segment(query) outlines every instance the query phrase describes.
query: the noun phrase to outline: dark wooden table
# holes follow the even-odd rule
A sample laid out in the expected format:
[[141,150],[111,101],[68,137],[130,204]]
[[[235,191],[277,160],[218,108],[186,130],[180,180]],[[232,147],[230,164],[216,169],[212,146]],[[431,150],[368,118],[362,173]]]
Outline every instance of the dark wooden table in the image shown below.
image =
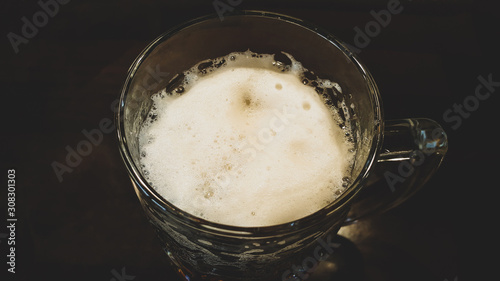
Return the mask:
[[[0,209],[5,216],[0,223],[0,275],[19,280],[178,280],[174,271],[167,266],[168,262],[140,207],[118,152],[117,141],[110,122],[113,118],[112,107],[120,92],[129,66],[142,49],[157,36],[176,24],[195,17],[216,12],[213,1],[121,1],[43,1],[44,5],[31,1],[6,1],[1,3],[2,23],[1,63],[2,135]],[[492,181],[498,169],[497,122],[499,86],[493,83],[482,88],[482,99],[473,98],[482,78],[500,82],[498,31],[495,6],[459,1],[336,1],[219,1],[236,4],[234,9],[257,9],[278,12],[304,19],[323,27],[358,49],[359,55],[373,74],[381,91],[387,119],[410,117],[428,117],[440,122],[448,133],[450,145],[449,152],[440,170],[423,189],[407,202],[393,210],[341,230],[347,264],[338,280],[484,280],[469,265],[484,258],[491,249],[488,227],[499,220],[488,220],[487,215],[497,213],[492,197],[499,184]],[[7,182],[9,169],[15,169],[15,226],[15,275],[7,272],[6,260],[10,250],[9,244]],[[365,30],[381,11],[392,9],[391,17],[370,30]],[[54,170],[54,162],[71,165],[58,177]],[[82,158],[67,156],[77,148],[86,153]],[[363,39],[356,37],[358,28],[370,34]],[[93,144],[87,136],[97,130],[102,133],[102,138],[94,135]]]

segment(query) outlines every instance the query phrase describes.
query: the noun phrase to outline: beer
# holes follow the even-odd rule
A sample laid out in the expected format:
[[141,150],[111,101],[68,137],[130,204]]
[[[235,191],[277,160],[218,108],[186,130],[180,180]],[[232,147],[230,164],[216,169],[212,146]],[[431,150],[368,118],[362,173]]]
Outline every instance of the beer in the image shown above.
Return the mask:
[[347,106],[343,104],[331,104],[322,96],[322,91],[332,91],[337,95],[341,95],[342,89],[337,83],[316,77],[289,54],[283,53],[286,58],[283,63],[270,54],[258,54],[247,51],[231,53],[226,56],[201,62],[182,74],[180,83],[173,89],[168,88],[152,96],[153,104],[147,119],[142,125],[139,140],[142,172],[149,183],[158,193],[181,210],[209,221],[230,225],[247,227],[276,225],[291,222],[318,211],[335,200],[347,186],[354,156],[352,142],[349,138],[350,130]]

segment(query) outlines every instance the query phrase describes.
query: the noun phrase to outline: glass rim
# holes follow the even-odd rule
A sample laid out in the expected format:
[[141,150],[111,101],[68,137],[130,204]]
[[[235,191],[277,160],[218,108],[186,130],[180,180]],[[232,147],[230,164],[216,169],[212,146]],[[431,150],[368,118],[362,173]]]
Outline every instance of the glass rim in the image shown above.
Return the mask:
[[125,103],[130,85],[143,60],[161,43],[184,29],[200,23],[218,18],[217,13],[200,17],[182,23],[168,30],[149,43],[137,57],[129,68],[125,82],[121,92],[118,107],[115,116],[116,130],[121,156],[134,183],[151,201],[162,209],[173,214],[179,222],[193,226],[202,230],[214,232],[223,235],[231,235],[251,237],[280,234],[280,232],[287,233],[294,229],[301,229],[314,225],[315,221],[330,215],[344,206],[354,196],[358,193],[367,177],[368,173],[375,161],[380,150],[383,139],[383,113],[380,95],[373,78],[366,68],[359,60],[356,55],[347,48],[344,43],[327,31],[315,25],[300,19],[274,12],[251,10],[242,10],[225,16],[225,18],[236,17],[260,17],[282,21],[294,24],[313,32],[337,47],[352,61],[364,79],[368,86],[376,124],[376,131],[371,142],[371,146],[366,160],[360,172],[341,195],[332,202],[314,213],[293,221],[275,225],[243,227],[218,223],[195,216],[177,207],[162,197],[145,179],[133,159],[128,146],[123,122]]

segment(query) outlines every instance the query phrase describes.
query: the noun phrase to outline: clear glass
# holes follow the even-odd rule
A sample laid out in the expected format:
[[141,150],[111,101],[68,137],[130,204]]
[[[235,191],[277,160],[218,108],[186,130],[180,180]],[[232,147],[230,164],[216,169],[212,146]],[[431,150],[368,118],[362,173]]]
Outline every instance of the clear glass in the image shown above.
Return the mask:
[[[439,148],[429,153],[428,159],[435,156],[437,161],[424,161],[414,168],[420,171],[407,176],[403,182],[398,182],[398,191],[375,196],[356,196],[366,189],[367,180],[375,181],[389,168],[386,163],[412,160],[412,151],[418,151],[421,144],[429,142],[430,138],[417,132],[427,131],[432,132],[440,126],[430,121],[426,123],[420,119],[410,119],[390,123],[388,127],[393,129],[389,135],[391,140],[403,136],[411,141],[400,146],[388,142],[382,151],[385,124],[378,89],[367,69],[343,43],[327,32],[301,20],[283,15],[258,11],[243,11],[238,14],[224,17],[223,22],[215,15],[196,19],[171,29],[152,42],[139,56],[132,65],[122,91],[117,117],[117,130],[121,153],[138,197],[166,252],[182,277],[188,280],[297,280],[307,274],[329,255],[335,245],[331,240],[341,226],[353,221],[373,211],[381,211],[400,203],[419,187],[437,168],[446,150],[446,135],[442,131],[440,143],[434,142]],[[352,105],[349,116],[353,129],[352,136],[355,143],[355,158],[349,187],[337,200],[312,215],[285,224],[262,227],[239,227],[214,223],[194,216],[181,210],[160,196],[145,180],[139,165],[140,154],[138,144],[139,129],[146,118],[152,104],[151,96],[162,89],[175,87],[179,79],[178,75],[200,61],[220,57],[236,51],[244,52],[249,49],[255,53],[272,54],[288,53],[320,77],[339,83],[343,90],[342,97],[330,96],[334,103],[343,102]],[[425,180],[413,180],[417,175]]]

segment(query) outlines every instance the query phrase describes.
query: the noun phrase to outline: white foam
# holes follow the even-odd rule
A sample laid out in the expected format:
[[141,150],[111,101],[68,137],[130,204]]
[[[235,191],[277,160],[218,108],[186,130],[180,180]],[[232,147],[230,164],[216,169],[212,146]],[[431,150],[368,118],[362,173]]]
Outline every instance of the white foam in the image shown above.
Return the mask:
[[[299,77],[301,65],[295,61],[286,71],[277,70],[271,56],[253,57],[248,52],[226,55],[226,63],[221,67],[210,69],[207,75],[201,75],[192,69],[186,73],[183,95],[160,93],[153,97],[155,122],[146,122],[141,131],[140,149],[143,156],[141,163],[149,181],[162,196],[182,210],[210,221],[237,226],[265,226],[289,222],[313,213],[330,203],[343,191],[342,183],[351,163],[350,143],[346,139],[343,131],[337,124],[337,119],[312,87],[304,85]],[[327,82],[332,87],[339,87],[337,83]]]

